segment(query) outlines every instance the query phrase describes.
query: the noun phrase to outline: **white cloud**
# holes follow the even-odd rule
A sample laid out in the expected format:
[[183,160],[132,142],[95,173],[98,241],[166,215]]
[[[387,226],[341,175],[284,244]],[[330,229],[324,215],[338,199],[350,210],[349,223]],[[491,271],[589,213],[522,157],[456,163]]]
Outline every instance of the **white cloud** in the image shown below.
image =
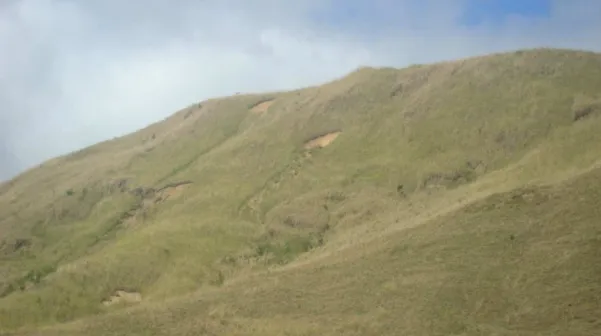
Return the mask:
[[199,100],[239,92],[285,89],[313,84],[339,76],[361,65],[406,65],[525,47],[546,46],[573,47],[599,50],[601,46],[601,24],[597,19],[601,6],[591,1],[573,0],[570,4],[557,0],[552,17],[547,19],[514,18],[501,27],[462,27],[456,23],[461,11],[461,0],[444,2],[428,0],[420,8],[415,1],[375,1],[388,12],[387,20],[361,22],[342,17],[336,22],[316,22],[315,14],[329,5],[328,1],[309,0],[302,2],[271,0],[246,1],[240,0],[171,1],[161,0],[139,1],[95,0],[11,0],[0,4],[0,158],[0,179],[48,158],[118,135],[132,131],[167,116],[177,109]]

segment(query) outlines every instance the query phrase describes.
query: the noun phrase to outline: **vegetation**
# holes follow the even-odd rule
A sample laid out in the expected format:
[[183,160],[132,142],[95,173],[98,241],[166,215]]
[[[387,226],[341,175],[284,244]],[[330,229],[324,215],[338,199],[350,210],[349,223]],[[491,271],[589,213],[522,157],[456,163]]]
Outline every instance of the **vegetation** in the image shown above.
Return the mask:
[[[599,226],[601,194],[601,117],[601,54],[574,50],[536,49],[405,68],[363,68],[332,82],[295,91],[217,98],[194,104],[147,128],[44,163],[0,186],[0,334],[19,335],[591,335],[601,334],[601,265],[601,230]],[[307,146],[305,142],[334,133],[318,146]],[[262,103],[260,114],[249,111]]]

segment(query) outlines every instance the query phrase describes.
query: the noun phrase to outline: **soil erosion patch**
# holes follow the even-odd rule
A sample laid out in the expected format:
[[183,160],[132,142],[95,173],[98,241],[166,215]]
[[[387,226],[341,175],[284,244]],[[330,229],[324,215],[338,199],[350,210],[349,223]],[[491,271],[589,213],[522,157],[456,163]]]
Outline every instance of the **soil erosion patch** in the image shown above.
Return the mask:
[[261,102],[253,106],[250,110],[253,113],[257,114],[261,114],[267,112],[267,111],[272,104],[273,104],[274,100],[272,99],[273,100],[269,100]]
[[340,135],[341,131],[334,131],[336,132],[331,132],[317,137],[310,140],[305,143],[304,148],[306,149],[321,148],[325,147],[329,145]]
[[110,306],[121,302],[132,303],[137,303],[141,301],[142,297],[140,293],[136,292],[130,292],[119,290],[117,292],[108,299],[102,302],[105,306]]

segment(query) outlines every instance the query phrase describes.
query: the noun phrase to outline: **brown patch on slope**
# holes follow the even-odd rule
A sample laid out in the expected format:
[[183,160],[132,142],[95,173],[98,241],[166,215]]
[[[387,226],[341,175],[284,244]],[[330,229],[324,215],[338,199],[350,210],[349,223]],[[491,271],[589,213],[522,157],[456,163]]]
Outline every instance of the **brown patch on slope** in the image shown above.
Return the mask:
[[334,131],[336,132],[331,132],[317,137],[310,140],[305,143],[304,148],[307,149],[321,148],[325,147],[329,145],[340,135],[341,131]]
[[130,191],[132,194],[139,198],[139,202],[135,204],[132,208],[125,212],[122,216],[121,221],[128,225],[134,224],[138,218],[145,218],[146,214],[156,206],[164,202],[169,199],[173,199],[181,195],[188,186],[194,182],[188,180],[186,181],[174,182],[157,189],[140,187],[134,189]]
[[182,181],[180,182],[174,183],[166,185],[156,191],[157,195],[156,202],[163,201],[169,198],[173,198],[179,196],[193,181]]
[[573,121],[577,121],[601,112],[601,99],[593,99],[586,97],[579,96],[574,99],[574,102],[572,108],[572,117]]
[[274,102],[274,99],[270,99],[272,100],[268,100],[260,102],[252,107],[251,106],[250,112],[257,114],[261,114],[265,113]]
[[137,303],[142,301],[142,297],[140,293],[136,292],[130,292],[121,290],[117,290],[109,299],[103,301],[102,304],[106,306],[109,306],[123,302],[126,303]]

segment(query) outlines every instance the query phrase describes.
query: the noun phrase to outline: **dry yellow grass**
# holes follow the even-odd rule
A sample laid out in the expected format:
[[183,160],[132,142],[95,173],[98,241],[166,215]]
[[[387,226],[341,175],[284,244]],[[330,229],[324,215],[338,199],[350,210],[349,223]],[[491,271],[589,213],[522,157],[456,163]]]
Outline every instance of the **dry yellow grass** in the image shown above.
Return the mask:
[[601,134],[598,104],[601,90],[601,55],[582,51],[536,49],[405,68],[363,68],[327,84],[294,91],[213,99],[196,104],[142,130],[45,163],[0,186],[0,334],[19,335],[601,335],[600,230]]

